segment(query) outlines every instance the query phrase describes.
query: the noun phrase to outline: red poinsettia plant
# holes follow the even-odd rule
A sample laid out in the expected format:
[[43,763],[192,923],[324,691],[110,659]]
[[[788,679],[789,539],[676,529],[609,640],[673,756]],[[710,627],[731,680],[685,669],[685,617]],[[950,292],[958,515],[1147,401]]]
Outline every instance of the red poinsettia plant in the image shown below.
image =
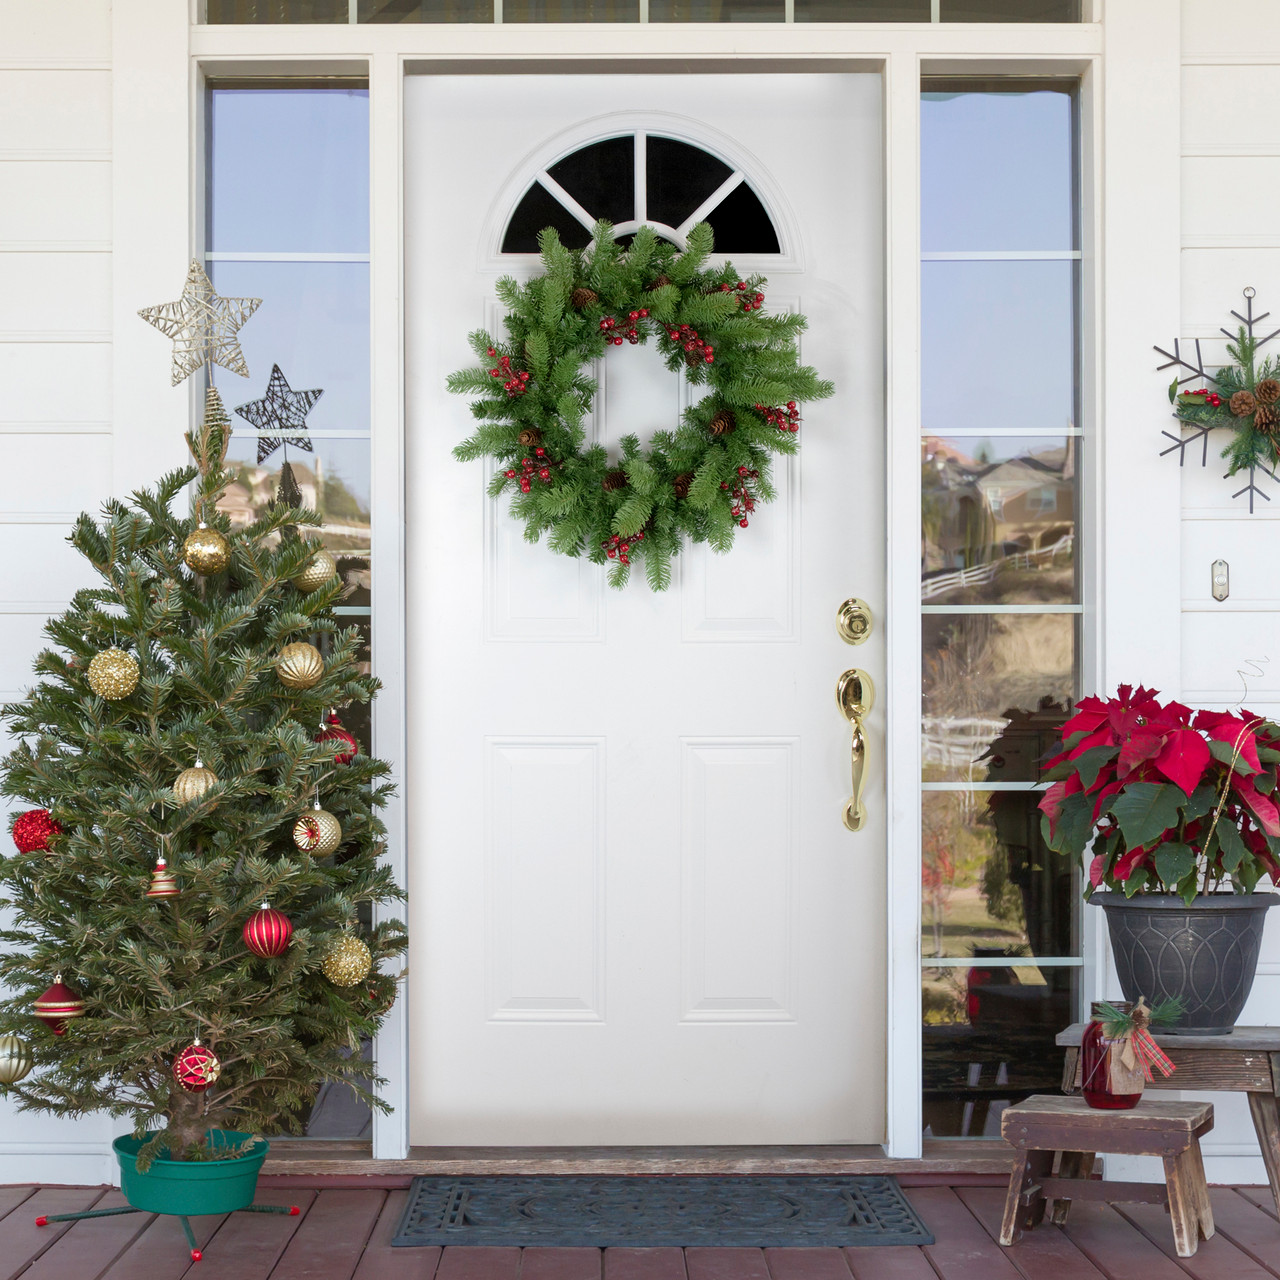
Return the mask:
[[1236,892],[1252,892],[1264,874],[1280,886],[1280,812],[1277,808],[1277,766],[1280,762],[1280,726],[1248,712],[1194,711],[1176,702],[1160,703],[1156,691],[1122,685],[1114,698],[1085,697],[1062,727],[1061,750],[1046,762],[1043,777],[1052,783],[1040,804],[1045,841],[1056,852],[1082,857],[1092,844],[1086,899],[1100,886],[1131,896],[1138,892],[1178,894],[1189,904],[1196,895],[1229,887]]

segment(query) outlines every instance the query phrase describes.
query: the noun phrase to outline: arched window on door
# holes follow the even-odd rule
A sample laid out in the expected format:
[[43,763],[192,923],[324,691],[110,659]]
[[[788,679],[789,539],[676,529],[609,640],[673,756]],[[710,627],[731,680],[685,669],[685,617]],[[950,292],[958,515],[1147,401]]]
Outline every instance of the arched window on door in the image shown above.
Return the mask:
[[619,238],[625,240],[645,223],[682,248],[692,226],[703,220],[711,224],[718,253],[772,254],[780,252],[780,240],[772,217],[744,173],[710,151],[680,140],[637,130],[588,144],[560,159],[537,176],[516,205],[502,236],[502,253],[537,253],[539,231],[553,226],[566,246],[579,249],[589,244],[591,224],[603,217],[614,224]]

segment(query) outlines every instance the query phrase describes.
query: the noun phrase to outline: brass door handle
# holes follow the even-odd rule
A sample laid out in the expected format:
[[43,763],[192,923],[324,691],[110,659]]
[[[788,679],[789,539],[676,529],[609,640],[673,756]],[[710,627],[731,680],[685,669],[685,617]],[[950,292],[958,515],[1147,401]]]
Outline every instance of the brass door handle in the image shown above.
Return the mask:
[[851,758],[851,797],[845,804],[842,817],[844,826],[852,832],[860,831],[867,820],[862,798],[865,787],[868,743],[864,720],[874,704],[874,686],[868,674],[861,669],[853,668],[846,671],[839,677],[836,688],[837,705],[852,727]]

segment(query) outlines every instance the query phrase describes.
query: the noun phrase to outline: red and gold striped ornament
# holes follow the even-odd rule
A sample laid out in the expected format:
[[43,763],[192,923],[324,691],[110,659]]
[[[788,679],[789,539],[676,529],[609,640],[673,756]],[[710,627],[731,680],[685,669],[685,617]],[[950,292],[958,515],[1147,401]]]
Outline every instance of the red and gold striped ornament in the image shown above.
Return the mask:
[[166,860],[162,856],[157,862],[152,874],[150,884],[146,892],[147,898],[164,898],[178,896],[180,891],[175,874],[167,868]]
[[221,1062],[212,1050],[202,1045],[198,1037],[176,1057],[173,1066],[173,1073],[180,1086],[190,1092],[202,1092],[215,1083],[221,1073]]
[[265,901],[261,908],[252,915],[244,926],[243,935],[246,946],[254,953],[264,958],[278,957],[288,948],[292,931],[291,923],[283,913],[270,907]]
[[336,763],[348,764],[355,758],[359,749],[357,741],[352,734],[343,727],[336,713],[330,713],[315,739],[317,743],[327,742],[344,747],[334,757]]
[[54,983],[34,1003],[34,1014],[48,1025],[54,1035],[60,1036],[65,1033],[66,1022],[84,1015],[85,1005],[83,999],[63,983],[61,974],[57,974]]
[[12,826],[12,837],[18,850],[24,854],[39,851],[47,851],[52,837],[62,833],[61,825],[52,818],[48,810],[42,808],[38,808],[21,813]]

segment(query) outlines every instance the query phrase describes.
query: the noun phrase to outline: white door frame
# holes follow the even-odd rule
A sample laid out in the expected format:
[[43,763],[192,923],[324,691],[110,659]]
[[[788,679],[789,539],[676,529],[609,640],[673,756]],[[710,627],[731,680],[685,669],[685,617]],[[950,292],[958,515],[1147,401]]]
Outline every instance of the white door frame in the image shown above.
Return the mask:
[[[919,618],[919,84],[921,75],[1060,75],[1081,77],[1085,179],[1083,427],[1099,444],[1088,453],[1084,522],[1093,539],[1085,569],[1085,684],[1107,688],[1126,678],[1145,680],[1174,695],[1180,690],[1178,470],[1159,463],[1152,446],[1162,415],[1150,375],[1150,334],[1179,315],[1179,17],[1166,0],[1106,0],[1106,21],[1077,24],[520,25],[198,26],[172,0],[113,0],[113,262],[114,492],[126,491],[182,458],[180,426],[195,409],[192,390],[168,388],[136,310],[170,294],[186,259],[203,251],[201,101],[205,76],[361,75],[370,83],[373,504],[374,669],[387,687],[376,708],[374,747],[403,785],[404,723],[402,132],[402,85],[405,74],[437,71],[620,70],[879,71],[885,92],[888,588],[884,626],[892,637],[885,691],[889,811],[887,1152],[904,1159],[921,1152]],[[390,1160],[406,1156],[409,1082],[405,1004],[399,1001],[376,1044],[392,1114],[375,1116],[374,1156]],[[403,807],[398,799],[388,811],[390,865],[402,884],[406,875]],[[1106,955],[1099,935],[1086,945],[1086,995],[1098,990]]]

